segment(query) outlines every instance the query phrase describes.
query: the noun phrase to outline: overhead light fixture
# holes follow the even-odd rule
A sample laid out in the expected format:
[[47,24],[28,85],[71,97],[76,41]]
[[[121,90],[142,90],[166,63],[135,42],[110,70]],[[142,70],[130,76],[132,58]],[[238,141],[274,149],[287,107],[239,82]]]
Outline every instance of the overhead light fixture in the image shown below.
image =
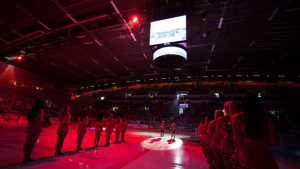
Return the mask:
[[30,57],[34,59],[35,59],[37,58],[31,55],[27,55]]
[[[55,66],[59,66],[54,63],[51,62],[49,63]],[[19,59],[19,58],[18,57],[18,59]]]
[[279,10],[279,8],[276,8],[273,12],[269,19],[267,20],[270,21],[271,21],[277,13]]
[[177,68],[174,70],[178,70],[176,71],[181,70],[181,68]]
[[145,53],[143,53],[144,58],[147,59],[148,59]]
[[134,16],[132,19],[132,23],[134,24],[139,22],[139,20],[137,16]]
[[77,39],[86,37],[86,35],[82,35],[80,36],[75,37],[77,38]]
[[106,67],[105,69],[108,73],[110,70],[109,71]]
[[120,61],[115,57],[113,58],[117,61]]
[[208,36],[211,32],[210,31],[206,31],[203,35],[204,38]]
[[153,68],[152,64],[150,64],[150,67]]
[[252,47],[256,40],[253,40],[249,46],[250,47]]
[[131,35],[134,40],[135,42],[136,40],[135,36],[132,32]]
[[125,66],[124,66],[126,70],[130,70]]
[[97,40],[94,41],[100,46],[102,46],[102,44]]
[[16,31],[12,30],[11,31],[18,35],[22,37],[25,37],[23,35]]
[[206,20],[206,13],[204,12],[202,12],[201,15],[202,20]]
[[110,2],[113,7],[115,10],[117,14],[121,14],[120,13],[118,9],[112,0]]
[[52,30],[51,29],[41,22],[39,20],[38,23],[48,30]]
[[74,23],[78,24],[78,23],[70,14],[66,13],[66,14]]
[[93,62],[98,63],[96,60],[92,59]]
[[7,44],[11,44],[10,43],[0,38],[0,40]]
[[94,44],[92,43],[94,42],[88,42],[84,43],[84,45]]
[[215,46],[215,44],[214,43],[211,50],[213,53]]
[[242,60],[244,56],[242,56],[237,60],[240,61]]
[[223,19],[224,18],[220,18],[219,24],[218,28],[220,29],[222,25]]
[[71,62],[70,62],[72,65],[77,66],[75,63]]

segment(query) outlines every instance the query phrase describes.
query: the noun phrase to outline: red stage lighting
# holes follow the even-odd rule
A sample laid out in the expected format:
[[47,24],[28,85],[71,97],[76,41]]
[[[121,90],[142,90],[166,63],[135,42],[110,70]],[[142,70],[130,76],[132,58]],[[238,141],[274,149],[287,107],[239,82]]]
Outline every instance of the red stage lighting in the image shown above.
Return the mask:
[[130,21],[132,25],[136,25],[139,24],[139,18],[136,16],[131,16],[130,19]]
[[16,59],[18,60],[22,60],[22,57],[21,56],[17,56]]
[[134,23],[138,23],[138,18],[137,17],[133,17],[132,22]]

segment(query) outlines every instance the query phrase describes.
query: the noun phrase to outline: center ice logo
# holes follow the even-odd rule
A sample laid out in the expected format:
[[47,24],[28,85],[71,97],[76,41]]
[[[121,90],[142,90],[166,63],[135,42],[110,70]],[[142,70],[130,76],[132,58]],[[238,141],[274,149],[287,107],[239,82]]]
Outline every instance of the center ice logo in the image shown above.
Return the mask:
[[151,138],[144,140],[141,144],[142,147],[153,150],[167,150],[179,148],[182,144],[182,142],[181,140],[176,138],[175,140],[171,140],[170,138]]

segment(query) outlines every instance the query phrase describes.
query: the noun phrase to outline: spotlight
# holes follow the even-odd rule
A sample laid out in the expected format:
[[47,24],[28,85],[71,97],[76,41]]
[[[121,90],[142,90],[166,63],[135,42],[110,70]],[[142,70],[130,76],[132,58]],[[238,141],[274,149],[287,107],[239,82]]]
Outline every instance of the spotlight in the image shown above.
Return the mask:
[[206,31],[203,35],[204,38],[208,36],[211,32],[210,31]]
[[139,18],[135,15],[131,15],[133,16],[129,16],[127,22],[129,24],[132,26],[135,26],[139,24]]
[[133,23],[137,23],[138,22],[138,18],[137,17],[133,17],[132,21]]
[[208,0],[208,5],[213,5],[215,2],[215,0]]
[[206,13],[204,12],[202,12],[201,15],[202,20],[206,20]]
[[18,60],[22,60],[22,56],[17,56],[16,59]]

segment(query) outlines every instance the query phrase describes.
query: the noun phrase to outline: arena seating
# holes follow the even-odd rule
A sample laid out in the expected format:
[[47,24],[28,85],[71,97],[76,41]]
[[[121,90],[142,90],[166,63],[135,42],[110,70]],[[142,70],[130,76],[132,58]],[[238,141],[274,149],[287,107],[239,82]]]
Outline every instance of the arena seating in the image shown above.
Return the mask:
[[[90,117],[96,117],[97,113],[102,113],[105,115],[110,112],[116,116],[125,117],[130,120],[150,121],[155,122],[162,120],[169,121],[176,121],[181,125],[195,126],[199,124],[203,117],[214,112],[217,109],[222,109],[222,104],[226,101],[237,101],[238,106],[242,94],[248,91],[258,91],[262,93],[261,103],[267,111],[272,112],[276,110],[281,113],[278,117],[274,114],[275,123],[277,129],[288,128],[296,128],[295,122],[300,120],[300,115],[294,110],[297,110],[297,102],[299,99],[300,87],[296,84],[282,84],[278,83],[274,84],[238,82],[233,83],[217,82],[212,82],[183,84],[167,84],[143,85],[132,87],[124,87],[117,90],[95,92],[88,95],[85,94],[73,100],[66,94],[53,91],[42,90],[32,86],[22,85],[16,85],[13,81],[1,78],[0,83],[0,113],[5,114],[16,114],[16,116],[7,116],[6,119],[14,120],[20,115],[26,115],[26,112],[30,109],[36,98],[40,98],[47,101],[47,105],[44,109],[45,113],[52,117],[57,117],[59,112],[64,104],[70,104],[70,114],[78,116],[82,109],[87,109]],[[171,109],[177,91],[188,91],[189,94],[187,98],[190,102],[189,107],[185,110],[183,115],[177,116],[177,111]],[[220,98],[216,98],[211,91],[223,91],[224,98],[220,93]],[[152,98],[149,98],[149,91],[154,91],[159,93]],[[133,94],[131,97],[124,98],[124,92]],[[103,101],[98,98],[102,96],[106,97]],[[283,104],[276,104],[280,102]]]

